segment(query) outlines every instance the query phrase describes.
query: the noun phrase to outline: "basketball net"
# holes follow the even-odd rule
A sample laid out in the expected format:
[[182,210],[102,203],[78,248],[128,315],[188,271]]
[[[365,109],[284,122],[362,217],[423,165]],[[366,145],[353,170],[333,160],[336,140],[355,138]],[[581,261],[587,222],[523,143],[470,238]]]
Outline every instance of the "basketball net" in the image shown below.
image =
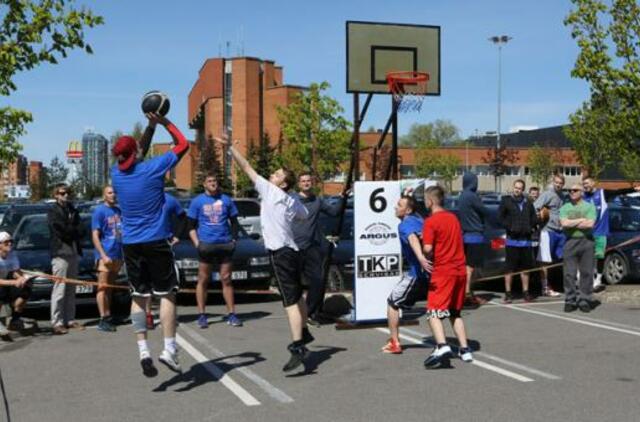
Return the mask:
[[427,86],[429,79],[428,73],[423,72],[405,71],[400,72],[388,72],[387,79],[389,90],[393,97],[397,105],[397,112],[405,113],[408,112],[420,112],[427,92]]

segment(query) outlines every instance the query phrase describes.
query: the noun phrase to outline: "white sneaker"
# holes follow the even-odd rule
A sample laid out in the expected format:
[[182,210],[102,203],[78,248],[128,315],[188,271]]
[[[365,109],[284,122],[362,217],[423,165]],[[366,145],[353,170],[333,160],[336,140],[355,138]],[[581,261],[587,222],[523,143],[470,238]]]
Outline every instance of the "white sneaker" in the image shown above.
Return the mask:
[[158,358],[158,360],[167,366],[171,370],[178,373],[182,373],[182,370],[178,360],[177,353],[172,353],[165,349],[161,353]]
[[458,355],[462,361],[467,362],[471,362],[473,361],[473,357],[471,349],[469,347],[465,348],[460,348],[458,352]]
[[557,292],[550,288],[547,288],[543,290],[543,296],[548,297],[558,297],[562,295],[558,292]]
[[425,369],[433,369],[450,366],[449,359],[452,353],[450,346],[446,345],[440,347],[436,347],[431,354],[427,358],[424,362]]
[[11,338],[10,333],[6,326],[1,322],[0,323],[0,339],[7,341],[11,341]]

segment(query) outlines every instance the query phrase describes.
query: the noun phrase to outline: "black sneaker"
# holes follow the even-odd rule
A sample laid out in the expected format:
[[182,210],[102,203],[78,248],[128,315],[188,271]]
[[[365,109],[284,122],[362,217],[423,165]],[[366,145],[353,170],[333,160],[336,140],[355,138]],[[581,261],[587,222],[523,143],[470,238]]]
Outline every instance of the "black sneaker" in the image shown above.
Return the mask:
[[147,377],[154,377],[158,375],[158,371],[153,362],[152,358],[150,357],[145,357],[140,360],[140,362],[143,372],[143,374]]
[[512,294],[510,292],[506,292],[503,301],[503,303],[507,304],[511,304],[513,299]]
[[287,348],[291,354],[290,358],[283,368],[283,372],[288,372],[293,370],[303,364],[305,359],[309,356],[309,350],[303,345],[297,346],[291,343]]
[[535,297],[527,291],[525,291],[523,295],[524,302],[530,303],[531,302],[535,301]]
[[451,348],[447,345],[443,345],[435,348],[431,354],[427,358],[424,362],[425,369],[436,369],[441,368],[450,367],[450,358],[452,354]]
[[577,310],[578,308],[579,307],[575,304],[569,303],[565,303],[564,308],[564,312],[573,312]]
[[588,300],[589,305],[590,305],[592,310],[596,308],[602,304],[602,303],[600,300],[596,299],[590,299],[592,300]]
[[309,344],[315,340],[314,336],[310,333],[310,330],[306,327],[304,327],[303,330],[302,340],[305,345],[308,344]]
[[606,290],[606,286],[604,283],[600,283],[602,284],[599,284],[592,288],[594,293],[599,293],[605,290]]
[[591,304],[587,301],[581,301],[578,305],[579,310],[584,313],[589,313],[592,309],[592,308]]

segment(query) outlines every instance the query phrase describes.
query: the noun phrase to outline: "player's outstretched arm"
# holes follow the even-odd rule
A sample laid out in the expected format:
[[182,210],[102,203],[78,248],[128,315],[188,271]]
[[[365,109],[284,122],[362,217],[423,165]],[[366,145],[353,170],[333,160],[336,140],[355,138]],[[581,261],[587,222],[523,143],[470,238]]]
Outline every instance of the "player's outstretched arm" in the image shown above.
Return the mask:
[[172,151],[177,155],[179,160],[185,154],[189,147],[188,142],[184,136],[180,131],[170,120],[165,117],[155,113],[148,113],[147,116],[150,120],[150,124],[153,120],[154,122],[162,124],[169,133],[173,140],[174,144]]
[[252,182],[255,182],[258,176],[256,172],[242,154],[234,148],[229,141],[225,138],[214,137],[213,140],[217,143],[223,146],[228,146],[231,153],[234,159],[240,168],[245,172]]

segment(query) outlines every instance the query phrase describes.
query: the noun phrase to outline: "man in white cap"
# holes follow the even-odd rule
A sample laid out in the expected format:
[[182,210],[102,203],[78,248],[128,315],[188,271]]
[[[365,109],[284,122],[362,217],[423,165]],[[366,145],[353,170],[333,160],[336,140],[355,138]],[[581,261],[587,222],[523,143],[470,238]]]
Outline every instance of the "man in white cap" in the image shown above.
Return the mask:
[[[4,303],[8,305],[12,308],[12,314],[9,326],[9,329],[13,331],[24,331],[25,327],[24,323],[22,319],[22,314],[31,292],[30,279],[24,275],[20,269],[20,264],[17,255],[12,249],[13,241],[11,235],[6,232],[0,232],[0,309]],[[10,340],[9,331],[5,325],[0,322],[0,337],[4,340]]]

